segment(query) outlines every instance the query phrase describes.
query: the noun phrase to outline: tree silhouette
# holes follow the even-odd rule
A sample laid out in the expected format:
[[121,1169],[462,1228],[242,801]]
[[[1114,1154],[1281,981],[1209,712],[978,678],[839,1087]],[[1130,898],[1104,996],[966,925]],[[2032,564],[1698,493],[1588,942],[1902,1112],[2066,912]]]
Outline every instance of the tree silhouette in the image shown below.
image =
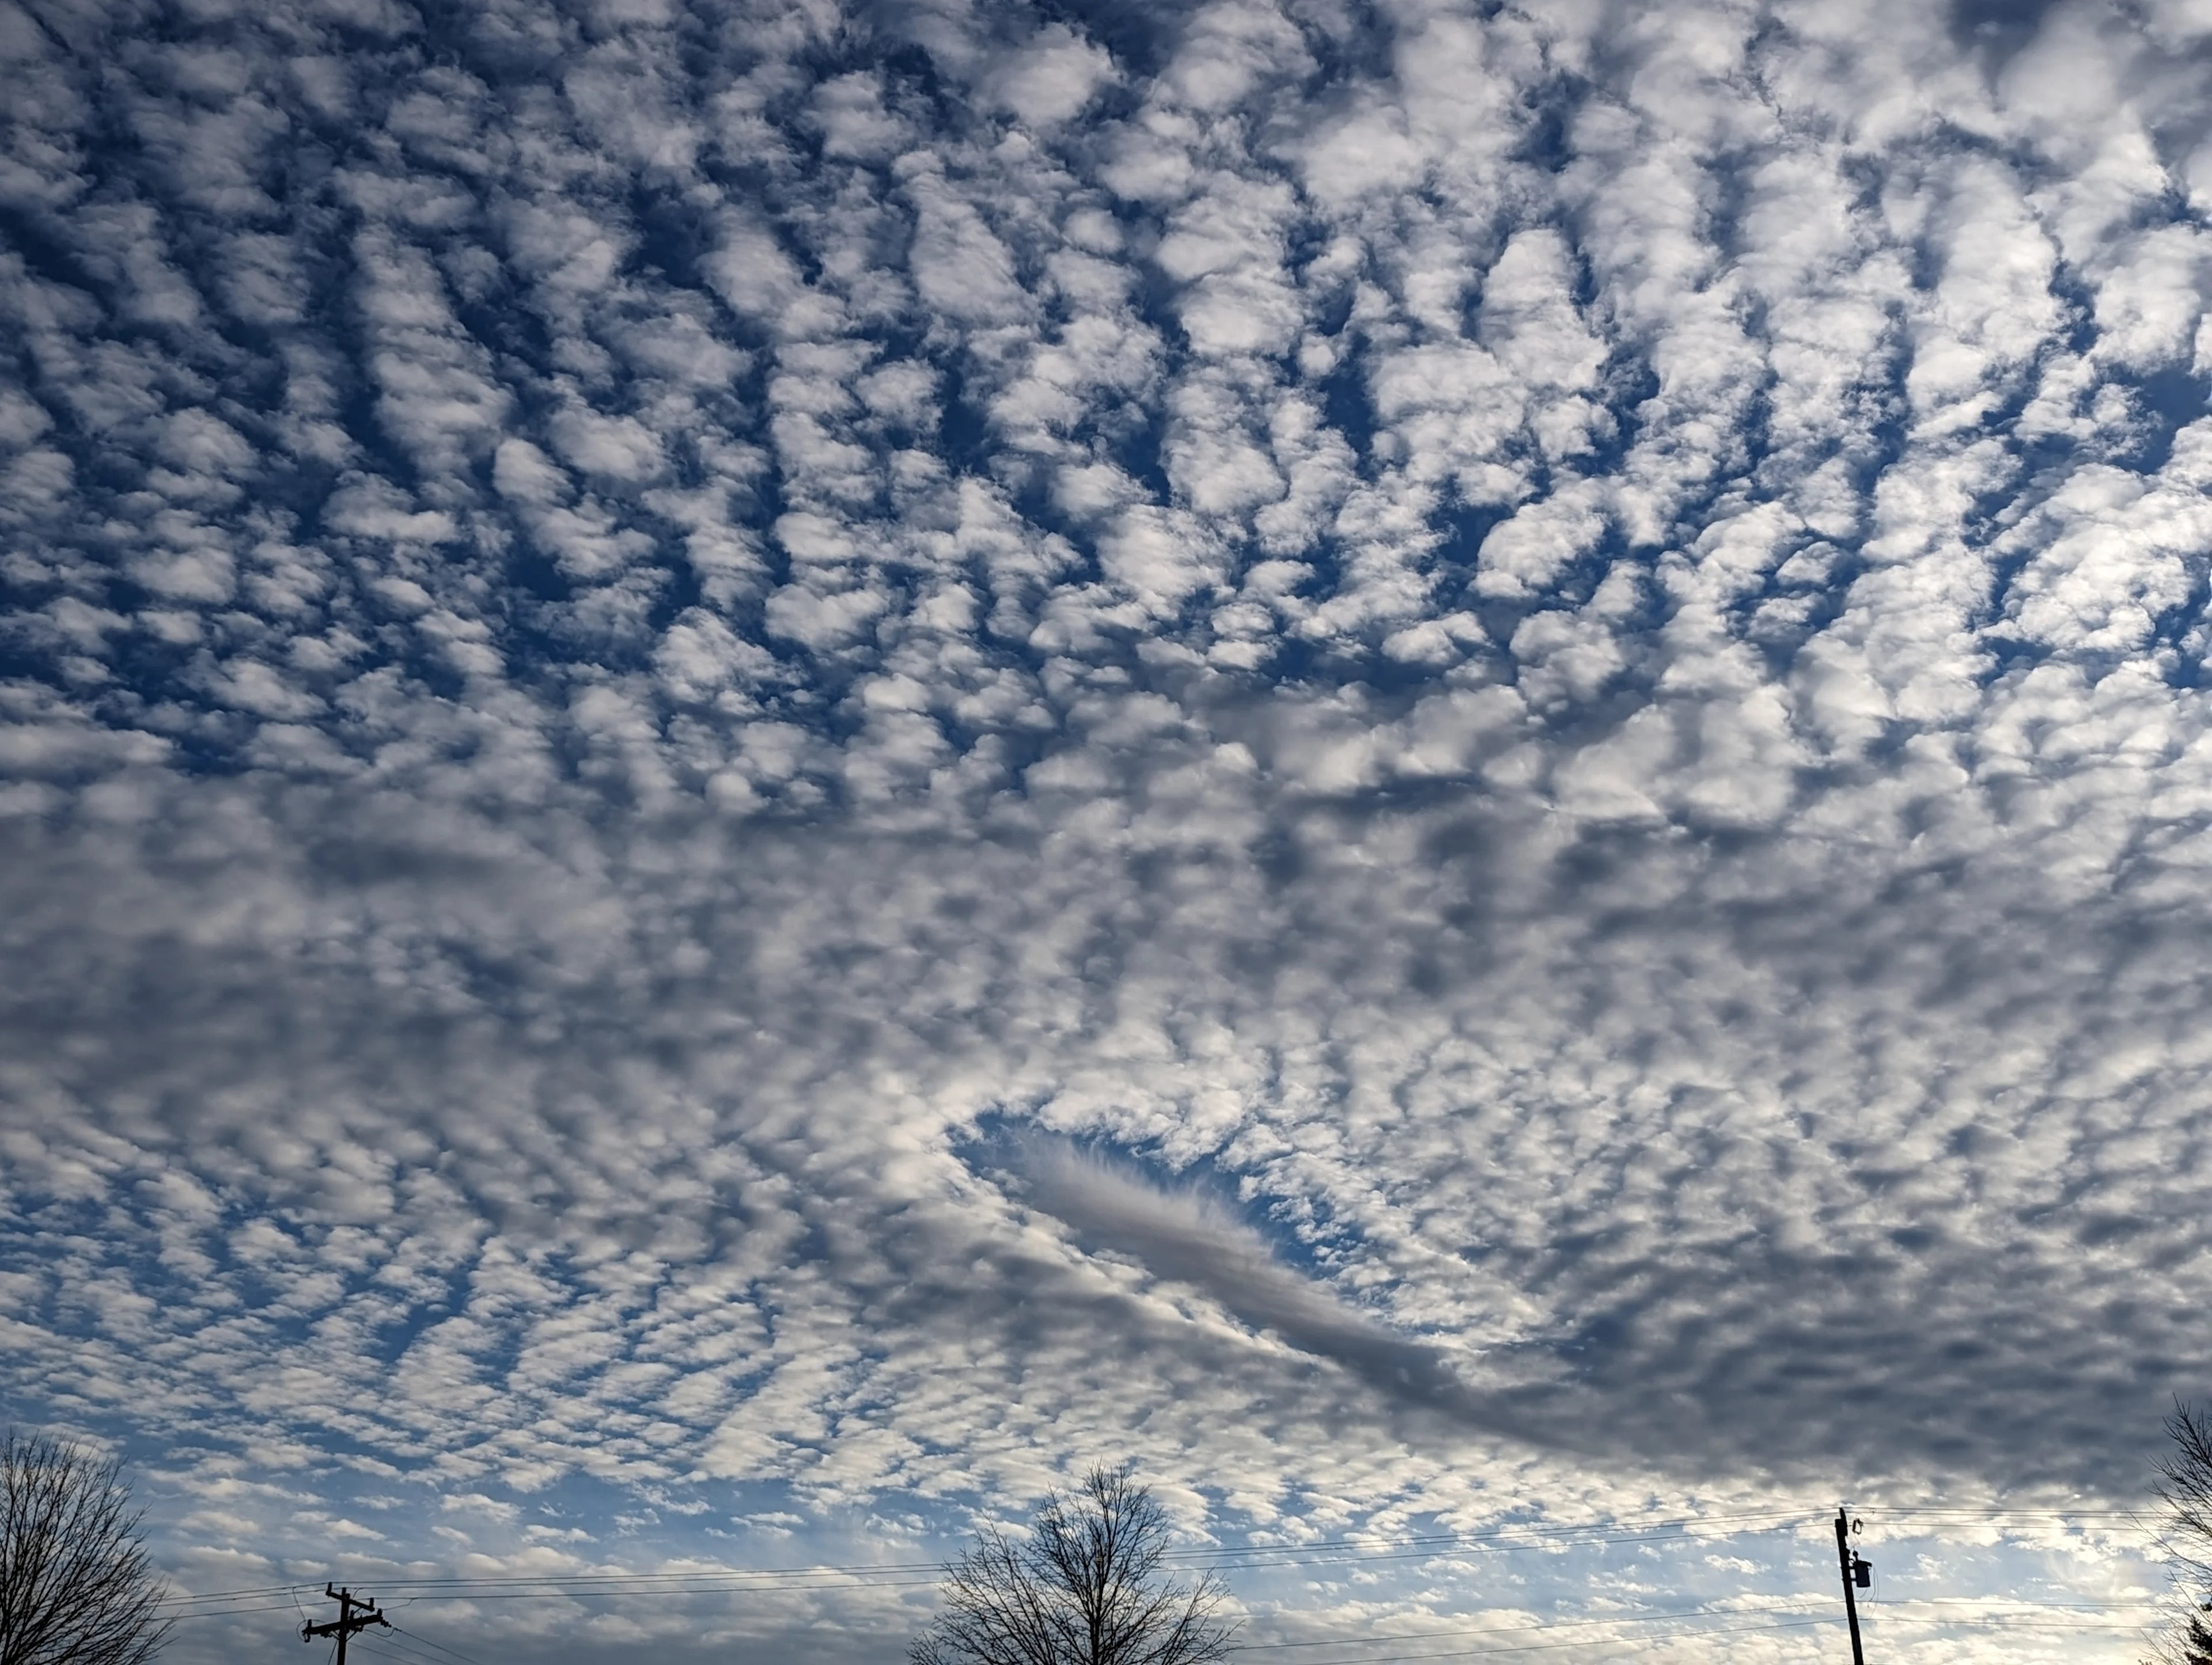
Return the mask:
[[116,1462],[101,1462],[65,1441],[9,1434],[0,1446],[0,1665],[145,1665],[162,1644],[171,1626],[156,1616],[156,1583]]
[[2164,1421],[2171,1449],[2155,1465],[2158,1478],[2154,1489],[2165,1506],[2163,1540],[2175,1569],[2175,1582],[2195,1592],[2191,1611],[2184,1613],[2159,1646],[2159,1657],[2165,1665],[2212,1665],[2212,1630],[2198,1614],[2212,1609],[2204,1598],[2212,1589],[2212,1414],[2177,1400],[2175,1409]]
[[908,1648],[910,1665],[1206,1665],[1224,1656],[1231,1631],[1217,1618],[1227,1588],[1210,1572],[1187,1585],[1171,1582],[1160,1572],[1170,1535],[1165,1515],[1126,1463],[1091,1468],[1072,1496],[1049,1492],[1024,1540],[1013,1540],[992,1524],[980,1528],[975,1544],[946,1570],[940,1614]]
[[2168,1657],[2177,1665],[2212,1665],[2212,1632],[2196,1614],[2185,1615],[2181,1626],[2169,1641]]

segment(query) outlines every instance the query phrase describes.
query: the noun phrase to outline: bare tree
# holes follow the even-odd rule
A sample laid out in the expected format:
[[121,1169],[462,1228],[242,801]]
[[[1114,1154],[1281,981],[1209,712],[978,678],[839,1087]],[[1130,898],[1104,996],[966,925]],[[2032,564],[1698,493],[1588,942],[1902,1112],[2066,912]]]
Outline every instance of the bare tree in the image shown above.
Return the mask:
[[2165,1506],[2162,1539],[2187,1604],[2160,1644],[2159,1657],[2168,1665],[2212,1665],[2212,1632],[2200,1614],[2212,1610],[2206,1595],[2212,1593],[2212,1414],[2178,1401],[2173,1413],[2164,1420],[2172,1447],[2155,1465],[2158,1478],[2154,1488]]
[[2195,1613],[2182,1615],[2174,1632],[2166,1641],[2163,1657],[2173,1665],[2212,1665],[2212,1632]]
[[1206,1665],[1225,1656],[1231,1631],[1218,1616],[1229,1592],[1218,1577],[1209,1572],[1186,1584],[1162,1576],[1170,1530],[1166,1516],[1127,1463],[1091,1468],[1072,1497],[1049,1492],[1024,1540],[1014,1540],[991,1524],[981,1528],[976,1543],[946,1571],[939,1615],[908,1650],[911,1665]]
[[171,1626],[157,1616],[157,1582],[138,1531],[142,1515],[131,1510],[117,1463],[100,1461],[66,1441],[10,1434],[0,1446],[0,1665],[145,1665],[165,1640]]

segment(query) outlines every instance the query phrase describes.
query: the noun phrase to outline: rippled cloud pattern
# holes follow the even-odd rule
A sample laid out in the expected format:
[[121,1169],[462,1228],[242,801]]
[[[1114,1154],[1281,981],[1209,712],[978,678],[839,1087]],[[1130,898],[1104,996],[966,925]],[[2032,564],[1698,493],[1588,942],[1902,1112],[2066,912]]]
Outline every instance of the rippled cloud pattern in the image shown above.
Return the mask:
[[1013,1508],[1069,1466],[1121,1454],[1232,1524],[1492,1515],[1553,1502],[1783,1485],[2134,1497],[2168,1397],[2212,1381],[2212,1027],[2211,500],[2212,10],[2199,0],[2099,3],[957,3],[12,0],[0,6],[0,1393],[15,1413],[161,1451],[208,1553],[264,1529],[242,1498],[341,1473],[497,1500],[587,1483],[678,1510]]

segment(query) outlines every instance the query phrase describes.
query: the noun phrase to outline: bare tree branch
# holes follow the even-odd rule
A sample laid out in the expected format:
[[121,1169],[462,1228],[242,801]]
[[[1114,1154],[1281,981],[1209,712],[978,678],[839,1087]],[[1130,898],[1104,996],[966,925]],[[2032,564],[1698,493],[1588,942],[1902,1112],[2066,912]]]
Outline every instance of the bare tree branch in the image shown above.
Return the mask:
[[156,1615],[157,1580],[139,1535],[140,1515],[131,1511],[117,1463],[99,1461],[65,1441],[10,1434],[0,1444],[0,1665],[146,1665],[166,1638],[171,1626]]
[[1161,1578],[1160,1569],[1170,1540],[1166,1515],[1125,1464],[1091,1468],[1073,1497],[1049,1493],[1024,1540],[1016,1543],[994,1527],[983,1527],[974,1547],[947,1569],[939,1615],[909,1649],[910,1665],[1210,1665],[1227,1652],[1231,1630],[1218,1616],[1229,1592],[1210,1572],[1187,1586]]
[[2206,1598],[2212,1587],[2212,1415],[2177,1399],[2174,1411],[2164,1421],[2171,1448],[2154,1465],[2158,1477],[2153,1489],[2165,1505],[2160,1538],[2173,1568],[2175,1583],[2187,1601],[2155,1647],[2155,1665],[2212,1665],[2212,1632],[2198,1614],[2212,1609]]

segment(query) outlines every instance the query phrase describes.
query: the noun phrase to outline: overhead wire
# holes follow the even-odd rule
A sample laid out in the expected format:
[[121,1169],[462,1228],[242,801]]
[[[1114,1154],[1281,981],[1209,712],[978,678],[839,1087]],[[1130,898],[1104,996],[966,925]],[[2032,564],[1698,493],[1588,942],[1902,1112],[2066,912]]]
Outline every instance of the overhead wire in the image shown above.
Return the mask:
[[[1532,1632],[1621,1625],[1661,1624],[1701,1618],[1763,1617],[1787,1612],[1799,1617],[1819,1618],[1795,1608],[1769,1606],[1738,1607],[1703,1607],[1668,1612],[1623,1613],[1575,1619],[1540,1620],[1528,1625],[1497,1625],[1449,1631],[1399,1632],[1365,1638],[1340,1638],[1296,1643],[1235,1644],[1228,1651],[1243,1653],[1293,1647],[1348,1647],[1407,1641],[1449,1640],[1479,1637],[1503,1637]],[[1358,1665],[1391,1665],[1391,1661],[1452,1658],[1460,1656],[1460,1650],[1401,1655],[1385,1659],[1362,1657]]]
[[[1459,1549],[1601,1546],[1674,1536],[1698,1536],[1698,1527],[1720,1525],[1754,1529],[1758,1522],[1771,1529],[1811,1517],[1801,1510],[1771,1510],[1609,1525],[1514,1523],[1476,1532],[1419,1534],[1361,1534],[1304,1544],[1178,1547],[1163,1558],[1176,1565],[1197,1563],[1225,1570],[1269,1565],[1314,1565],[1332,1559],[1348,1560],[1400,1559]],[[666,1573],[632,1572],[389,1578],[378,1581],[380,1589],[412,1592],[417,1599],[430,1599],[433,1590],[562,1588],[564,1591],[586,1586],[662,1584],[702,1580],[804,1581],[866,1577],[876,1582],[935,1582],[944,1569],[942,1561],[817,1565],[785,1568],[696,1570]],[[164,1598],[163,1606],[186,1607],[313,1589],[310,1583],[246,1588]],[[915,1581],[882,1579],[885,1572],[927,1575]]]
[[[1691,1609],[1672,1613],[1612,1615],[1600,1619],[1545,1621],[1526,1626],[1492,1627],[1459,1634],[1496,1638],[1492,1645],[1361,1658],[1358,1665],[1423,1665],[1423,1662],[1497,1657],[1540,1651],[1663,1644],[1680,1641],[1840,1624],[1834,1615],[1802,1613],[1785,1608]],[[2058,1622],[2014,1614],[1984,1614],[1904,1622],[1947,1629],[1967,1627],[2106,1634],[2135,1627],[2118,1623]],[[1698,1619],[1722,1621],[1685,1625],[1668,1634],[1612,1638],[1583,1635],[1570,1641],[1555,1639],[1561,1632],[1637,1625],[1675,1623]],[[359,1651],[402,1665],[434,1665],[428,1655],[380,1635],[374,1644],[357,1637],[352,1644]],[[476,1664],[470,1656],[404,1629],[400,1634],[436,1649],[449,1658]],[[1740,1618],[1758,1619],[1755,1624],[1725,1622]]]
[[1630,1534],[1689,1529],[1703,1525],[1737,1525],[1758,1529],[1752,1523],[1764,1523],[1772,1528],[1817,1518],[1815,1514],[1799,1508],[1773,1508],[1757,1510],[1723,1511],[1705,1515],[1663,1516],[1647,1520],[1579,1522],[1508,1522],[1476,1530],[1419,1534],[1366,1533],[1299,1543],[1249,1545],[1243,1551],[1226,1550],[1218,1546],[1181,1546],[1167,1552],[1171,1559],[1199,1559],[1220,1553],[1315,1552],[1378,1546],[1387,1548],[1486,1541],[1511,1534],[1541,1539],[1602,1533]]
[[392,1628],[435,1650],[462,1665],[482,1665],[473,1656],[462,1650],[449,1647],[423,1634],[394,1624]]
[[298,1593],[313,1587],[304,1583],[298,1584],[204,1592],[194,1595],[171,1595],[157,1598],[152,1605],[162,1608],[202,1605],[211,1602],[224,1602],[258,1598],[283,1597],[296,1607]]
[[[1231,1651],[1241,1653],[1312,1648],[1358,1650],[1391,1643],[1495,1638],[1497,1644],[1379,1656],[1359,1651],[1348,1665],[1413,1665],[1577,1646],[1606,1647],[1638,1638],[1585,1636],[1576,1642],[1523,1642],[1507,1638],[1555,1636],[1563,1631],[1668,1625],[1681,1626],[1662,1636],[1645,1632],[1642,1642],[1662,1644],[1678,1639],[1836,1624],[1837,1617],[1785,1606],[1701,1607],[1663,1612],[1626,1613],[1585,1619],[1540,1620],[1532,1624],[1236,1645]],[[1876,1623],[1885,1618],[1911,1628],[1947,1631],[1967,1628],[2111,1634],[2142,1627],[2122,1619],[2098,1619],[2098,1613],[2154,1612],[2163,1604],[2146,1600],[2060,1602],[1999,1597],[2008,1611],[1967,1613],[1917,1613],[1908,1610],[1980,1603],[1989,1598],[1923,1597],[1880,1602],[1865,1617]],[[409,1628],[394,1625],[373,1644],[356,1636],[353,1646],[399,1665],[480,1665],[471,1656]],[[1747,1625],[1729,1621],[1755,1618],[1763,1622]],[[246,1611],[282,1611],[281,1605]]]
[[[1839,1619],[1820,1617],[1805,1617],[1753,1625],[1695,1626],[1663,1638],[1581,1638],[1572,1641],[1537,1643],[1395,1656],[1360,1662],[1362,1665],[1409,1665],[1409,1662],[1495,1656],[1504,1654],[1619,1645],[1642,1645],[1651,1641],[1662,1643],[1709,1636],[1744,1633],[1840,1623]],[[1557,1626],[1533,1626],[1497,1634],[1540,1634],[1572,1626],[1565,1624]],[[1579,1625],[1586,1621],[1571,1621],[1571,1625]]]
[[[1807,1612],[1803,1607],[1770,1603],[1758,1606],[1704,1607],[1656,1613],[1628,1613],[1585,1619],[1545,1620],[1525,1626],[1495,1626],[1425,1632],[1401,1632],[1360,1638],[1343,1637],[1288,1642],[1235,1644],[1229,1651],[1243,1653],[1297,1648],[1354,1648],[1401,1642],[1442,1640],[1626,1624],[1661,1624],[1701,1618],[1720,1619],[1790,1614],[1819,1623],[1842,1622],[1832,1615]],[[1921,1605],[1937,1606],[1974,1598],[1911,1598],[1881,1604],[1862,1618],[1887,1613],[1906,1624],[1948,1628],[1959,1625],[2034,1624],[2033,1613],[2060,1611],[2087,1617],[2099,1611],[2154,1611],[2162,1604],[2148,1601],[2063,1603],[2005,1598],[2008,1607],[2029,1610],[2027,1617],[2017,1612],[1920,1618],[1898,1609]],[[1389,1660],[1362,1655],[1356,1665],[1390,1665],[1390,1661],[1457,1658],[1457,1650],[1393,1656]],[[2118,1624],[2076,1624],[2072,1627],[2087,1630],[2120,1628]]]
[[[1163,1558],[1172,1565],[1221,1571],[1446,1558],[1456,1553],[1568,1549],[1727,1536],[1813,1524],[1820,1516],[1801,1510],[1771,1509],[1628,1522],[1577,1523],[1510,1522],[1468,1533],[1360,1534],[1305,1543],[1180,1546]],[[574,1598],[793,1591],[861,1583],[884,1588],[909,1588],[936,1582],[944,1569],[940,1562],[877,1562],[787,1567],[379,1579],[378,1589],[410,1601],[519,1600],[556,1595]],[[2134,1511],[1975,1506],[1905,1506],[1878,1509],[1880,1517],[1929,1523],[2039,1520],[2141,1524]],[[298,1594],[314,1587],[304,1583],[163,1596],[156,1605],[175,1619],[244,1615],[298,1605]]]
[[387,1621],[387,1626],[377,1634],[377,1644],[379,1648],[396,1650],[395,1656],[409,1662],[409,1665],[441,1665],[441,1662],[433,1655],[416,1644],[416,1640]]

